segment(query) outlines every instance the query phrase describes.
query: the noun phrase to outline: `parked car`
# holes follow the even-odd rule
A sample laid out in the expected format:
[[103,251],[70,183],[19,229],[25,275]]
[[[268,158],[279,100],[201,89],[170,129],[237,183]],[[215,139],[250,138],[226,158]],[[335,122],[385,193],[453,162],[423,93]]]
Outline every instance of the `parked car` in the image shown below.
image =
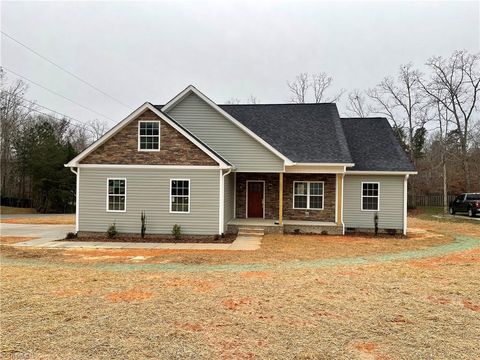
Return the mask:
[[480,193],[465,193],[456,197],[449,205],[449,212],[452,216],[457,212],[462,212],[467,213],[471,217],[475,217],[480,211]]

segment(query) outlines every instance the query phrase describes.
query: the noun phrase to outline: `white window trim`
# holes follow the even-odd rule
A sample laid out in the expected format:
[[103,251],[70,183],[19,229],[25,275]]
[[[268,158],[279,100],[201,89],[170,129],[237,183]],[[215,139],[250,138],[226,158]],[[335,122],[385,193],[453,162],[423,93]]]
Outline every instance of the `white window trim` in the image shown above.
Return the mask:
[[[127,179],[125,178],[107,178],[107,182],[106,185],[107,189],[106,194],[106,212],[126,212],[127,208]],[[109,207],[109,195],[110,197],[109,188],[109,181],[111,180],[124,180],[125,182],[125,195],[124,193],[125,199],[125,205],[124,210],[110,210]]]
[[[161,125],[159,120],[139,120],[138,123],[137,133],[138,151],[145,152],[159,152],[161,147]],[[158,135],[158,149],[141,149],[141,145],[140,138],[141,138],[140,131],[140,124],[143,123],[158,123],[159,134]],[[150,135],[149,135],[149,137],[154,137]]]
[[[380,182],[366,181],[365,182],[361,182],[360,197],[361,195],[361,211],[370,212],[376,212],[380,211]],[[378,205],[377,209],[363,209],[363,197],[364,199],[363,192],[363,185],[366,184],[377,184],[378,186],[378,195],[376,196],[378,200],[377,205],[378,203]],[[374,196],[365,196],[368,197],[376,197]]]
[[[189,214],[191,211],[191,180],[189,179],[181,179],[173,178],[171,179],[170,180],[169,201],[169,211],[170,213],[179,214]],[[188,212],[182,211],[173,211],[172,208],[172,196],[173,198],[172,191],[172,182],[174,181],[188,181]],[[180,196],[185,197],[185,195],[177,195]]]
[[[294,209],[303,210],[324,210],[325,190],[325,188],[324,181],[294,181],[293,184],[292,208]],[[321,208],[311,208],[310,205],[310,184],[313,183],[322,183],[322,204]],[[307,183],[307,206],[308,207],[304,208],[295,207],[295,195],[300,196],[304,196],[306,195],[299,194],[295,194],[295,184],[297,183]],[[315,196],[321,196],[319,195],[312,195]]]
[[249,218],[248,213],[248,203],[249,183],[252,182],[259,182],[263,184],[263,194],[262,205],[263,211],[262,218],[265,219],[265,180],[246,180],[246,218]]

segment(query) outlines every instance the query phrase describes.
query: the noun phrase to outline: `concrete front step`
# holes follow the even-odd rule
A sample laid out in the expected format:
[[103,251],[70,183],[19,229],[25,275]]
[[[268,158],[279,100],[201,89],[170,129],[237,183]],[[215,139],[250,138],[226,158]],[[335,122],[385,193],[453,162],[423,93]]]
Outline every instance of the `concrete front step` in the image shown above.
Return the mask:
[[264,235],[263,231],[262,233],[254,232],[256,233],[250,232],[245,232],[239,231],[237,235],[240,236],[245,236],[249,237],[250,236],[263,237]]
[[264,230],[262,227],[242,226],[238,228],[238,235],[245,236],[264,236]]

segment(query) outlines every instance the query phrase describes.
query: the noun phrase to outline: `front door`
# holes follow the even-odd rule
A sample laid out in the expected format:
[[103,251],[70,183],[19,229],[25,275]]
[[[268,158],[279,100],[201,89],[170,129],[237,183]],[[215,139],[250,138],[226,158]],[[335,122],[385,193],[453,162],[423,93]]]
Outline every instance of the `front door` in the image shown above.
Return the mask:
[[263,218],[264,188],[264,182],[260,181],[248,181],[247,186],[247,218]]

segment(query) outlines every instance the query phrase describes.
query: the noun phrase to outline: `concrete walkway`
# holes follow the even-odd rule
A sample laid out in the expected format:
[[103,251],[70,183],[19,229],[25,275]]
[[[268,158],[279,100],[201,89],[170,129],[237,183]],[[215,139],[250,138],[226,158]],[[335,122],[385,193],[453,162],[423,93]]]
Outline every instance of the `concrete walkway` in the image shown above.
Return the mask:
[[57,241],[65,238],[65,235],[69,232],[74,232],[75,228],[73,225],[50,225],[16,224],[0,223],[0,235],[5,236],[34,237],[35,239],[11,245],[18,246],[41,248],[82,248],[105,249],[160,249],[183,250],[256,250],[260,248],[262,236],[238,236],[233,243],[152,243],[130,242],[98,242],[76,241]]

